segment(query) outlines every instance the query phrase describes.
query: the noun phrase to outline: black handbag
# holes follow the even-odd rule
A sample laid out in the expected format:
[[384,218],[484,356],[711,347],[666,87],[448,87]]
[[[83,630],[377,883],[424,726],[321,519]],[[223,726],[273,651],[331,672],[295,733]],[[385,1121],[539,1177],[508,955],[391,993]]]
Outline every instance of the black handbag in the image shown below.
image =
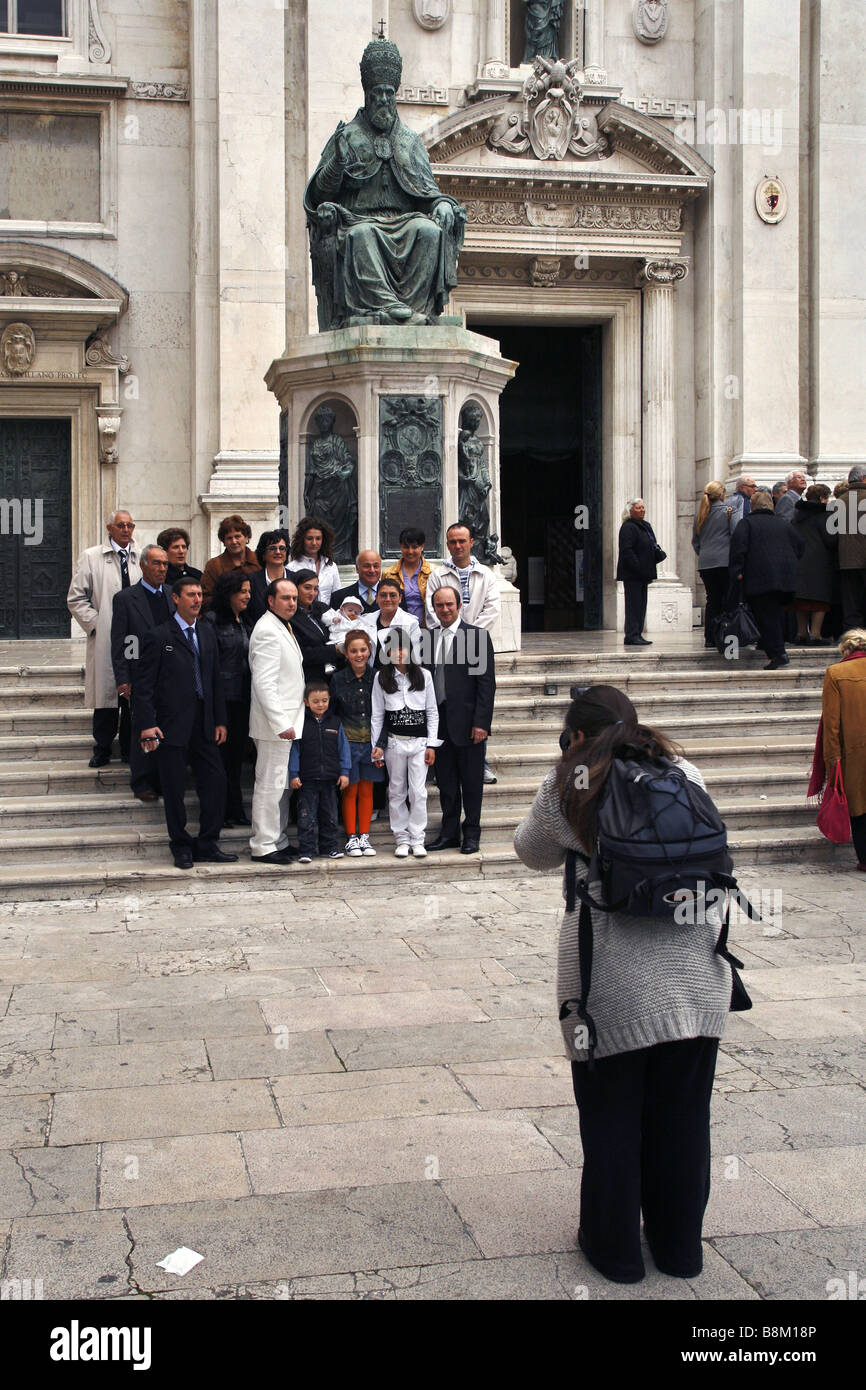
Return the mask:
[[749,607],[745,601],[741,600],[735,609],[724,614],[717,619],[715,624],[714,639],[718,651],[724,656],[727,641],[733,636],[740,647],[748,647],[756,644],[760,636],[760,630]]

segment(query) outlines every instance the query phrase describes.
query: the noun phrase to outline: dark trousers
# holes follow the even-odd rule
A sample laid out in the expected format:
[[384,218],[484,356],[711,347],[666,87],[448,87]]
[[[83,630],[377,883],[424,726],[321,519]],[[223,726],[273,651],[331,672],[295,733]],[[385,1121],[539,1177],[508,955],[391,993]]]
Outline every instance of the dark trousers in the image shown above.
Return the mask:
[[747,601],[760,630],[760,642],[768,657],[773,661],[785,655],[784,615],[781,592],[774,591],[769,593],[747,595]]
[[[224,819],[226,780],[219,748],[213,740],[205,737],[203,723],[203,702],[199,701],[190,739],[185,747],[161,743],[155,754],[147,755],[157,759],[170,844],[173,854],[182,848],[192,850],[197,847],[208,852],[217,846]],[[192,766],[200,809],[200,828],[196,841],[186,831],[186,812],[184,801],[187,765]]]
[[859,864],[866,864],[866,814],[850,817],[853,843]]
[[842,603],[843,621],[843,630],[866,626],[866,569],[839,570]]
[[648,581],[627,579],[623,581],[624,587],[625,609],[625,638],[639,637],[642,633],[646,615],[648,587]]
[[136,717],[134,690],[130,705],[131,739],[129,755],[130,775],[130,785],[133,792],[151,791],[160,792],[160,784],[158,764],[153,754],[146,754],[142,749],[140,743],[141,721]]
[[700,570],[700,576],[706,591],[706,601],[704,622],[705,644],[709,646],[715,646],[713,638],[713,625],[716,619],[724,613],[729,585],[729,573],[728,566]]
[[305,779],[298,793],[298,842],[300,855],[326,855],[337,848],[338,834],[338,811],[336,783],[330,779]]
[[605,1276],[619,1282],[636,1282],[645,1273],[640,1243],[640,1215],[643,1208],[646,1237],[658,1269],[678,1277],[695,1277],[702,1269],[701,1227],[710,1188],[710,1102],[719,1040],[700,1038],[666,1043],[597,1060],[592,1071],[586,1063],[572,1063],[573,1085],[578,1108],[584,1160],[581,1188],[580,1241],[587,1258]]
[[130,758],[131,731],[130,708],[128,700],[119,697],[116,705],[93,709],[92,733],[96,751],[110,755],[116,733],[118,737],[121,757],[125,761]]
[[461,747],[453,744],[448,736],[445,705],[439,707],[439,736],[444,742],[436,751],[435,768],[442,813],[441,838],[459,839],[461,810],[464,816],[463,839],[479,840],[481,832],[480,820],[483,794],[483,776],[486,741]]
[[227,740],[220,748],[227,783],[225,817],[228,821],[237,818],[244,810],[241,786],[242,765],[248,739],[250,705],[248,701],[236,701],[228,700],[227,705]]

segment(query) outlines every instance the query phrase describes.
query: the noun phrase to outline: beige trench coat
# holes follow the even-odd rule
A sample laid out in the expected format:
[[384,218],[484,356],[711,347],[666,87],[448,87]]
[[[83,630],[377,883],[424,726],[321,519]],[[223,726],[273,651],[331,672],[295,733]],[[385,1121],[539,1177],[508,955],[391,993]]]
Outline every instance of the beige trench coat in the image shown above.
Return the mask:
[[[113,597],[122,587],[120,559],[107,538],[105,543],[86,549],[77,562],[67,596],[68,609],[87,635],[85,687],[85,705],[92,709],[116,706],[118,698],[110,651],[110,637]],[[131,585],[141,578],[138,549],[133,542],[129,548],[129,575]]]

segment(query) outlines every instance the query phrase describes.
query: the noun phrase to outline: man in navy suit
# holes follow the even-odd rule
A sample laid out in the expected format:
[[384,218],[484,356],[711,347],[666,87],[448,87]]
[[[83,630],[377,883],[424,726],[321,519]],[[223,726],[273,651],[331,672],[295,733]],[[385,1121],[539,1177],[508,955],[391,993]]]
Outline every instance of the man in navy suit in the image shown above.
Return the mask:
[[[462,594],[456,589],[445,583],[433,594],[433,607],[439,627],[431,632],[433,644],[431,671],[439,712],[439,735],[442,743],[436,754],[436,773],[442,809],[442,825],[438,836],[426,846],[429,851],[460,847],[462,854],[478,853],[480,844],[485,742],[491,730],[496,685],[493,648],[489,632],[461,620]],[[461,808],[464,816],[462,845],[460,841]]]
[[[226,740],[226,708],[218,662],[216,637],[208,624],[197,622],[202,604],[201,581],[182,576],[172,588],[174,617],[145,634],[136,687],[136,710],[141,723],[140,743],[145,752],[157,758],[170,844],[177,869],[190,869],[194,861],[221,862],[236,861],[238,855],[223,853],[218,843],[224,817],[226,777],[218,746]],[[200,828],[196,839],[187,833],[184,800],[187,763],[193,767],[200,808]]]
[[174,605],[164,587],[168,565],[167,553],[156,544],[143,547],[140,557],[142,580],[114,594],[110,638],[111,660],[119,698],[129,702],[131,721],[130,769],[130,786],[136,798],[146,802],[156,801],[159,791],[159,776],[154,759],[144,754],[139,741],[140,725],[136,719],[135,696],[136,676],[145,633],[165,622],[172,616]]
[[378,613],[376,598],[379,580],[381,576],[381,556],[375,550],[367,550],[359,553],[356,560],[357,580],[353,583],[332,593],[330,603],[331,608],[338,609],[347,597],[359,598],[365,613]]

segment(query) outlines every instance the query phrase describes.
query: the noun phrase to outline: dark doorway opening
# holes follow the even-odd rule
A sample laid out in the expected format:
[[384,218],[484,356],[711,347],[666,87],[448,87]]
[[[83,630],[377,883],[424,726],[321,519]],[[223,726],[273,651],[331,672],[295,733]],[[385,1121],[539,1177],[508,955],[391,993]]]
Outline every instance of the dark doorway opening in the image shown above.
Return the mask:
[[71,571],[71,421],[67,418],[6,418],[0,418],[0,639],[68,638],[71,626],[66,600]]
[[499,341],[503,356],[519,362],[518,370],[500,398],[500,466],[501,542],[512,547],[517,563],[523,630],[555,631],[603,627],[601,424],[602,327],[573,327],[492,325],[472,322],[471,329]]

